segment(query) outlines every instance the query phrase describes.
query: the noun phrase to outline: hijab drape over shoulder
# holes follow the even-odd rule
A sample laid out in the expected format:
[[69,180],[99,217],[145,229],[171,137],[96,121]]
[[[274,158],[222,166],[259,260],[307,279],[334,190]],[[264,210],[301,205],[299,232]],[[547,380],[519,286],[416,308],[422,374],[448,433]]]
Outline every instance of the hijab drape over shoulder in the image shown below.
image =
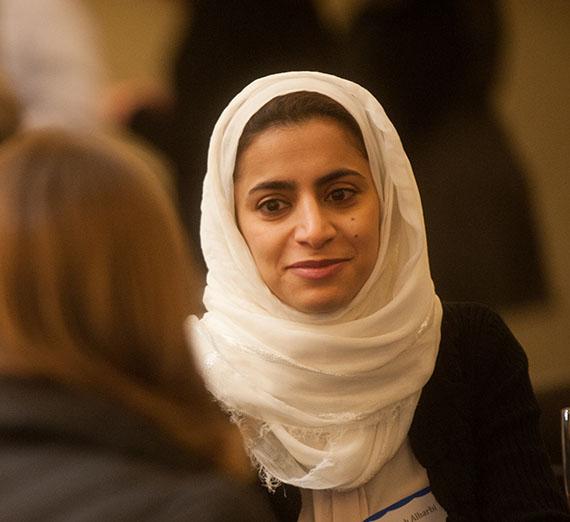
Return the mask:
[[[316,72],[289,72],[258,79],[237,95],[220,116],[211,139],[202,205],[201,241],[208,271],[204,301],[208,311],[202,319],[189,318],[188,329],[198,362],[209,389],[239,424],[248,449],[270,487],[281,481],[304,488],[350,490],[367,482],[398,449],[408,432],[422,387],[432,375],[440,339],[441,309],[430,275],[421,203],[411,168],[396,132],[378,102],[364,88],[340,78]],[[233,173],[238,142],[246,122],[273,97],[296,91],[317,91],[337,101],[353,115],[362,130],[381,207],[381,230],[378,260],[367,282],[348,306],[331,314],[304,314],[284,304],[265,285],[234,219]]]

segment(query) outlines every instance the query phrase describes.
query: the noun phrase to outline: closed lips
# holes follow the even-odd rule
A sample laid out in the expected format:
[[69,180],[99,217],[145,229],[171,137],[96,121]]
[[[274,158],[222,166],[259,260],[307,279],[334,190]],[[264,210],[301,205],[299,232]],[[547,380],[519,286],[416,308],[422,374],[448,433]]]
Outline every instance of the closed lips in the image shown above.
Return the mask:
[[347,261],[349,260],[345,258],[339,259],[314,260],[301,261],[288,266],[288,268],[321,268],[336,264]]

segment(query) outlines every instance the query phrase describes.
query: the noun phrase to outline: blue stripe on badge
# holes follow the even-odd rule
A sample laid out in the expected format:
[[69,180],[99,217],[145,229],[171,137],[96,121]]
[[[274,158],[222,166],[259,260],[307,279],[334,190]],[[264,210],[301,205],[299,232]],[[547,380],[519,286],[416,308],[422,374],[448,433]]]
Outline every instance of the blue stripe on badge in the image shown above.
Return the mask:
[[371,522],[376,521],[383,517],[386,514],[391,511],[397,510],[410,502],[415,499],[426,495],[432,490],[429,486],[403,499],[380,511],[372,515],[362,522]]

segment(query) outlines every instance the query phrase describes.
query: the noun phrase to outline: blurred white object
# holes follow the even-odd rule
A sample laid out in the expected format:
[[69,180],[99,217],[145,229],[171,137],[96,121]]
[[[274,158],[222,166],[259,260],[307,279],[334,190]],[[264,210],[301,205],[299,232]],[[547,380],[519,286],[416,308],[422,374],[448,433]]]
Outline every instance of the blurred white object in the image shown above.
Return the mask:
[[79,130],[88,130],[99,127],[100,122],[99,110],[103,88],[102,69],[96,32],[89,12],[80,0],[0,0],[0,65],[12,83],[24,109],[23,127],[56,126]]
[[564,483],[565,492],[567,501],[570,507],[570,407],[564,407],[561,411],[561,420],[562,452],[562,460]]

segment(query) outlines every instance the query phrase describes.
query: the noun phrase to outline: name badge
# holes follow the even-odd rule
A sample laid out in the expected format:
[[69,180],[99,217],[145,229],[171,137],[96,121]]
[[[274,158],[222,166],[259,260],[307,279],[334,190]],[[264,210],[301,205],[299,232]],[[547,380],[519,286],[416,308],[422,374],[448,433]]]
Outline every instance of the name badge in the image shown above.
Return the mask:
[[366,518],[363,522],[374,522],[378,521],[383,522],[445,522],[447,515],[445,511],[439,504],[433,495],[430,486],[417,492]]

